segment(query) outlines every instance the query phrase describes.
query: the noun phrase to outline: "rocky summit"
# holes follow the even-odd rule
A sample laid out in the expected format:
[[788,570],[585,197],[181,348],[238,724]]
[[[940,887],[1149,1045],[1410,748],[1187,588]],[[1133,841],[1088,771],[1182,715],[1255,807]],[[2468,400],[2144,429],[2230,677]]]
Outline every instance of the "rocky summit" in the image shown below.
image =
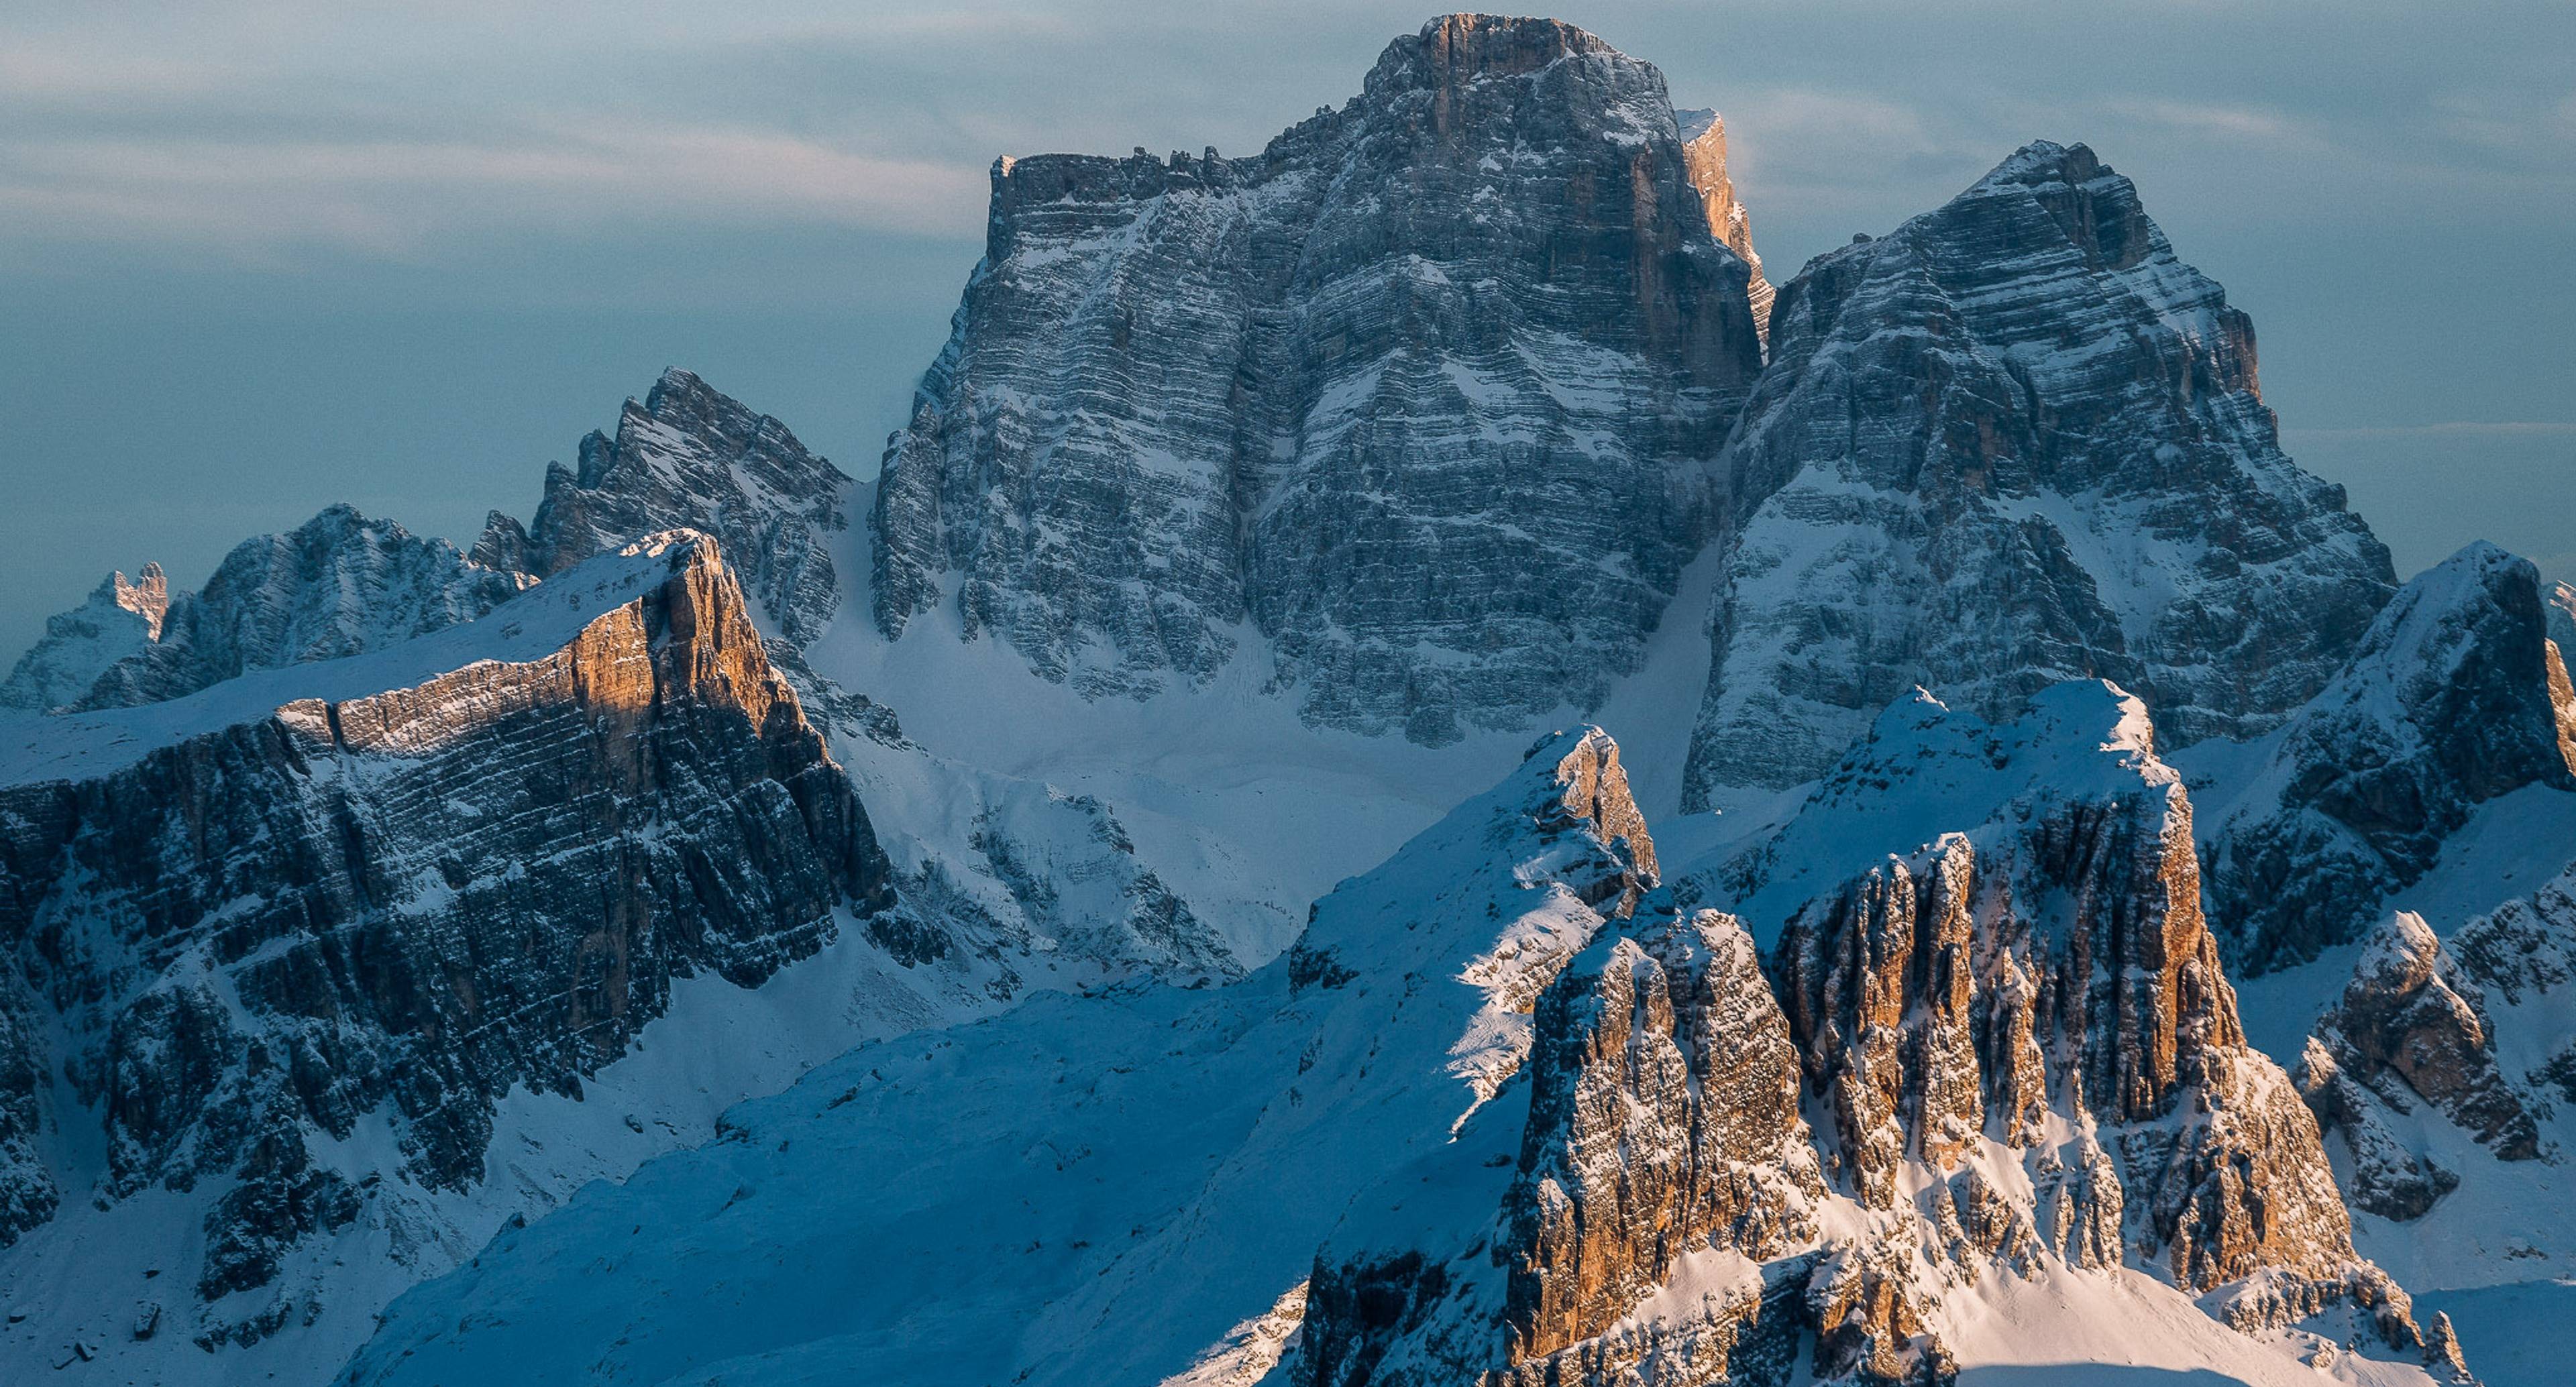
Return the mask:
[[2279,450],[2246,316],[2174,251],[2129,182],[2082,144],[2030,143],[1943,206],[1818,257],[1774,291],[1751,240],[1763,188],[1727,158],[1766,131],[1674,105],[1659,70],[1559,21],[1452,14],[1393,41],[1352,96],[1252,152],[999,159],[982,257],[877,476],[853,480],[775,418],[674,367],[554,466],[526,522],[495,510],[469,551],[342,506],[240,546],[194,591],[149,565],[54,619],[0,687],[0,1381],[414,1385],[563,1382],[1220,1387],[1740,1387],[2113,1381],[2522,1387],[2576,1267],[2576,695],[2572,590],[2480,543],[2402,584],[2364,522]]
[[1881,708],[1918,684],[1986,717],[2010,717],[2035,690],[2068,676],[2111,678],[2145,698],[2174,743],[2266,732],[2325,685],[2390,595],[2389,556],[2332,486],[2300,472],[2278,449],[2273,417],[2258,395],[2252,325],[2215,284],[2180,261],[2129,183],[2084,146],[2029,144],[1944,207],[1817,259],[1780,291],[1770,313],[1770,362],[1727,449],[1734,531],[1715,608],[1707,696],[1691,751],[1686,804],[1796,784],[1823,772]]
[[1001,639],[1043,676],[1097,695],[1141,694],[1209,678],[1233,658],[1260,660],[1313,721],[1440,745],[1470,727],[1522,727],[1547,710],[1591,704],[1633,667],[1712,519],[1712,460],[1761,362],[1746,262],[1711,237],[1701,191],[1705,157],[1686,150],[1660,72],[1565,24],[1456,15],[1391,44],[1352,100],[1289,129],[1256,155],[1006,158],[995,165],[987,247],[907,427],[888,454],[873,513],[876,620],[889,639]]

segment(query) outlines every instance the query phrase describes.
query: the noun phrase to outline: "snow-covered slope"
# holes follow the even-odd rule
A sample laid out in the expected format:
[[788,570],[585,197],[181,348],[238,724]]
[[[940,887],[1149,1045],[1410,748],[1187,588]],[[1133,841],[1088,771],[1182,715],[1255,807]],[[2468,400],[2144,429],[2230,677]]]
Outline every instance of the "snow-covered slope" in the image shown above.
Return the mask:
[[[1161,884],[1105,807],[987,781],[971,839],[934,863],[884,853],[849,778],[766,653],[745,598],[710,538],[677,531],[562,572],[481,620],[360,656],[264,671],[149,706],[0,721],[0,929],[14,946],[0,1045],[0,1291],[19,1318],[0,1338],[9,1374],[81,1351],[146,1377],[313,1379],[347,1352],[391,1293],[469,1252],[495,1224],[707,1130],[714,1112],[862,1039],[990,1011],[1034,987],[1098,985],[1146,967],[1184,978],[1239,974],[1228,940]],[[918,748],[871,744],[879,786]],[[635,1053],[654,1026],[672,1061]],[[932,769],[917,771],[912,789],[955,789]],[[583,1109],[596,1084],[622,1113]]]
[[1817,259],[1777,295],[1770,322],[1770,360],[1727,451],[1737,522],[1717,607],[1707,705],[1692,754],[1688,802],[1731,801],[1808,780],[1829,767],[1883,706],[1920,684],[1958,707],[2007,718],[2036,690],[2065,677],[2108,677],[2140,693],[2175,742],[2263,732],[2325,685],[2390,591],[2389,557],[2334,488],[2300,471],[2278,449],[2272,416],[2257,395],[2252,327],[2215,284],[2182,262],[2142,208],[2135,189],[2084,146],[2028,145],[1946,206]]
[[[1856,1065],[1910,1095],[1874,1035],[1791,1020],[1743,928],[1724,915],[1674,913],[1650,887],[1654,851],[1608,739],[1596,731],[1548,738],[1521,770],[1319,904],[1297,947],[1241,984],[1206,991],[1156,986],[1036,998],[1001,1019],[857,1050],[781,1095],[729,1114],[724,1137],[497,1239],[471,1266],[402,1298],[343,1380],[371,1384],[609,1378],[647,1382],[825,1382],[863,1362],[875,1382],[1608,1383],[1651,1361],[1657,1381],[1787,1382],[1807,1363],[1820,1376],[2138,1357],[2258,1382],[2315,1381],[2309,1353],[2344,1381],[2423,1382],[2404,1296],[2352,1253],[2312,1124],[2280,1072],[2242,1046],[2190,884],[2180,785],[2146,750],[2141,710],[2096,689],[2054,700],[2014,735],[2023,774],[2066,795],[1972,834],[2014,881],[2044,880],[2075,840],[2101,891],[2015,935],[2009,913],[1976,920],[1978,975],[1909,966],[1898,935],[1861,945],[1890,1016],[1919,1014],[1907,979],[1950,978],[1981,1010],[2007,934],[2030,950],[2039,1027],[1993,1029],[1995,1056],[2029,1046],[2026,1103],[1979,1119],[1977,1054],[1949,1057],[1972,1105],[1953,1151],[1932,1143],[1948,1126],[1907,1099],[1883,1184],[1835,1117]],[[2140,931],[2188,957],[2178,984],[2133,991],[2127,953],[2089,953]],[[1917,728],[1885,754],[1955,768],[1932,743],[1987,740],[1977,724]],[[1848,832],[1869,820],[1865,774],[1815,812]],[[2095,1068],[2163,1078],[2089,1087]]]
[[[1205,990],[1158,987],[1039,997],[989,1024],[862,1049],[726,1121],[731,1138],[586,1193],[564,1212],[505,1237],[462,1273],[402,1300],[350,1376],[364,1382],[561,1379],[598,1371],[635,1380],[824,1381],[862,1361],[876,1382],[1150,1383],[1187,1369],[1203,1353],[1276,1351],[1255,1324],[1306,1278],[1317,1244],[1350,1199],[1354,1178],[1440,1150],[1517,1068],[1529,1045],[1528,1007],[1559,965],[1642,887],[1642,837],[1607,739],[1594,732],[1551,738],[1503,785],[1462,805],[1387,863],[1321,900],[1298,947],[1237,986]],[[715,1294],[727,1313],[696,1313]]]

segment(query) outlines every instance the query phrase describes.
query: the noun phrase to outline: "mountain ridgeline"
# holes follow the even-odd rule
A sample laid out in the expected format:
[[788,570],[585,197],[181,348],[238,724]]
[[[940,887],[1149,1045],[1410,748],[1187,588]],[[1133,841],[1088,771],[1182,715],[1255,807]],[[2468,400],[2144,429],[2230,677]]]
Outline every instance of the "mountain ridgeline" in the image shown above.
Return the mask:
[[193,592],[150,565],[52,619],[0,692],[0,1379],[103,1365],[136,1380],[317,1383],[874,1381],[1324,1387],[1946,1384],[1975,1367],[2113,1363],[2255,1383],[2467,1381],[2458,1333],[2408,1294],[2576,1274],[2576,1237],[2530,1230],[2576,1140],[2575,591],[2482,544],[2402,584],[2365,523],[2280,451],[2246,316],[2177,255],[2129,182],[2083,144],[2029,143],[1945,205],[1768,280],[1717,111],[1677,109],[1658,69],[1562,22],[1453,14],[1392,42],[1352,96],[1251,152],[999,159],[983,255],[876,477],[854,480],[773,419],[672,368],[466,549],[342,507],[240,546]]

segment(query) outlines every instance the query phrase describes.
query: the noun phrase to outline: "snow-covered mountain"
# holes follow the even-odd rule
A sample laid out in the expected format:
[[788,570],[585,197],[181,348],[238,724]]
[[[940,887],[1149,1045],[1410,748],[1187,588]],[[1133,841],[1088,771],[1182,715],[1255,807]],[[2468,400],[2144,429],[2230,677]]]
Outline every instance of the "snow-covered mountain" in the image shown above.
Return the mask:
[[174,699],[246,673],[359,654],[473,619],[519,592],[527,579],[471,562],[444,540],[415,536],[393,521],[370,519],[345,505],[329,507],[296,530],[249,539],[230,552],[200,591],[172,595],[158,565],[147,565],[139,585],[113,574],[81,609],[49,619],[46,637],[22,658],[0,703],[31,710],[112,708]]
[[2229,794],[2203,826],[2214,907],[2228,923],[2231,956],[2257,972],[2307,960],[2325,946],[2351,942],[2382,918],[2381,901],[2424,876],[2478,807],[2531,785],[2576,791],[2576,695],[2545,621],[2537,573],[2531,564],[2481,541],[2410,581],[2378,615],[2342,671],[2276,731],[2248,747],[2209,746],[2190,759]]
[[672,369],[659,378],[642,402],[627,401],[613,437],[595,431],[580,442],[577,468],[547,467],[544,494],[531,527],[495,511],[472,552],[476,562],[544,578],[653,532],[688,527],[716,536],[741,567],[746,587],[776,630],[798,647],[828,626],[841,596],[830,552],[834,536],[849,525],[843,502],[850,480],[825,459],[810,453],[779,420],[754,413],[685,370]]
[[5,684],[0,682],[0,707],[42,712],[79,703],[110,666],[159,639],[169,604],[167,577],[158,563],[146,563],[136,580],[128,580],[122,572],[111,573],[80,607],[49,617],[43,637],[21,656]]
[[2218,286],[2179,260],[2128,182],[2084,147],[2034,142],[1942,208],[1812,261],[1777,297],[1770,318],[1770,360],[1726,453],[1738,514],[1712,616],[1713,658],[1685,796],[1690,806],[1793,785],[1822,772],[1886,704],[1918,684],[1989,717],[2010,716],[2033,691],[2063,677],[2110,677],[2147,699],[2176,743],[2264,732],[2325,685],[2390,592],[2388,554],[2330,487],[2283,457],[2257,388],[2252,326]]
[[[2313,1121],[2281,1071],[2243,1043],[2213,942],[2200,924],[2180,778],[2154,759],[2142,707],[2100,686],[2071,686],[2010,730],[1924,705],[1900,710],[1800,816],[1793,837],[1838,842],[1865,875],[1792,905],[1767,977],[1755,954],[1764,923],[1673,908],[1611,740],[1596,729],[1546,738],[1523,768],[1321,902],[1299,945],[1239,986],[1048,997],[968,1029],[864,1048],[726,1119],[726,1136],[497,1239],[470,1267],[401,1299],[344,1380],[368,1384],[603,1376],[644,1381],[810,1382],[863,1362],[875,1382],[1789,1382],[1800,1370],[1879,1381],[1947,1380],[1961,1365],[2046,1361],[2065,1344],[1997,1329],[1997,1314],[2242,1381],[2299,1382],[2349,1352],[2364,1381],[2456,1374],[2447,1324],[2421,1331],[2401,1290],[2355,1253]],[[1904,807],[1972,830],[1916,844]],[[1747,900],[1777,906],[1807,893],[1786,873]],[[1867,868],[1873,840],[1901,860]],[[1918,896],[1902,857],[1929,869]]]
[[1525,728],[1562,704],[1588,705],[1632,669],[1707,530],[1716,450],[1761,361],[1743,261],[1712,238],[1661,73],[1579,30],[1554,22],[1455,15],[1390,44],[1355,99],[1293,127],[1255,156],[1036,156],[997,163],[987,248],[907,427],[888,454],[872,520],[876,618],[888,638],[922,639],[921,614],[953,606],[963,635],[1003,640],[1041,674],[1092,695],[1129,696],[1209,680],[1238,656],[1287,686],[1310,721],[1441,745],[1479,727]]
[[776,421],[676,369],[556,467],[527,525],[496,512],[470,553],[341,508],[241,547],[198,593],[111,577],[0,685],[0,1061],[0,1379],[65,1368],[130,1381],[1003,1381],[1647,1387],[1715,1382],[2053,1380],[2089,1363],[2256,1382],[2449,1380],[2576,1259],[2530,1213],[2562,1209],[2576,954],[2576,700],[2561,659],[2570,598],[2486,545],[2398,587],[2369,529],[2276,447],[2244,316],[2173,253],[2127,183],[2081,146],[2029,145],[1947,206],[1819,259],[1771,297],[1713,113],[1674,111],[1656,69],[1556,22],[1452,15],[1394,42],[1353,97],[1249,155],[1001,160],[986,253],[880,476],[854,482]]

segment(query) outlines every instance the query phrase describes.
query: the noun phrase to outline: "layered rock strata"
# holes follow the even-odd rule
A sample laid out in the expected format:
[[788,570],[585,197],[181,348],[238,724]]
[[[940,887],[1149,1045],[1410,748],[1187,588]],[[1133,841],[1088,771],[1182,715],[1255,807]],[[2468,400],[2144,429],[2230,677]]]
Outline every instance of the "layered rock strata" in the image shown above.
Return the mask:
[[717,537],[772,627],[795,649],[818,637],[837,611],[840,588],[830,549],[849,523],[844,509],[850,480],[826,459],[812,453],[777,419],[754,412],[687,371],[674,368],[663,373],[642,401],[627,400],[613,435],[594,431],[580,442],[577,466],[548,465],[543,499],[529,526],[494,511],[472,553],[476,562],[545,578],[654,533],[683,527]]
[[2028,145],[1944,207],[1816,259],[1777,295],[1770,318],[1770,361],[1727,448],[1734,535],[1714,616],[1712,664],[1684,791],[1686,806],[1798,784],[1827,770],[1881,709],[1918,685],[1986,718],[2010,718],[2039,690],[2065,677],[2107,677],[2140,694],[2175,743],[2266,732],[2329,682],[2393,587],[2388,555],[2333,487],[2302,472],[2278,449],[2273,418],[2258,396],[2252,326],[2218,286],[2179,260],[2129,183],[2083,146]]
[[[403,1178],[434,1190],[482,1180],[495,1101],[514,1086],[572,1095],[666,1006],[674,980],[704,970],[749,987],[832,937],[836,912],[884,907],[887,871],[862,808],[766,653],[732,572],[708,538],[675,533],[566,573],[439,648],[415,645],[271,678],[270,687],[346,690],[267,703],[253,680],[161,710],[71,716],[57,729],[87,760],[29,762],[0,794],[0,933],[30,991],[12,1065],[68,1074],[80,1105],[48,1114],[62,1128],[94,1124],[105,1147],[96,1200],[231,1185],[208,1211],[198,1291],[208,1301],[266,1286],[287,1247],[356,1218],[371,1189],[310,1156],[386,1113],[401,1136]],[[9,1170],[9,1234],[44,1216],[46,1167],[20,1159]],[[273,1332],[286,1312],[282,1305],[204,1328],[210,1342]],[[21,1150],[27,1094],[0,1103],[0,1149]]]
[[885,468],[872,518],[876,620],[890,639],[946,608],[957,631],[1004,640],[1039,673],[1095,696],[1138,694],[1210,678],[1254,631],[1308,720],[1435,743],[1597,699],[1638,660],[1711,516],[1711,460],[1761,360],[1743,260],[1713,239],[1660,73],[1579,30],[1550,21],[1455,15],[1391,44],[1353,100],[1289,129],[1256,156],[1040,156],[997,163],[987,249]]
[[2212,907],[2227,924],[2231,960],[2255,972],[2312,959],[2322,947],[2356,939],[2369,929],[2388,895],[2421,879],[2478,806],[2529,785],[2576,790],[2576,703],[2559,650],[2548,634],[2538,574],[2526,561],[2481,541],[2410,581],[2372,623],[2344,669],[2260,748],[2263,754],[2204,833]]

